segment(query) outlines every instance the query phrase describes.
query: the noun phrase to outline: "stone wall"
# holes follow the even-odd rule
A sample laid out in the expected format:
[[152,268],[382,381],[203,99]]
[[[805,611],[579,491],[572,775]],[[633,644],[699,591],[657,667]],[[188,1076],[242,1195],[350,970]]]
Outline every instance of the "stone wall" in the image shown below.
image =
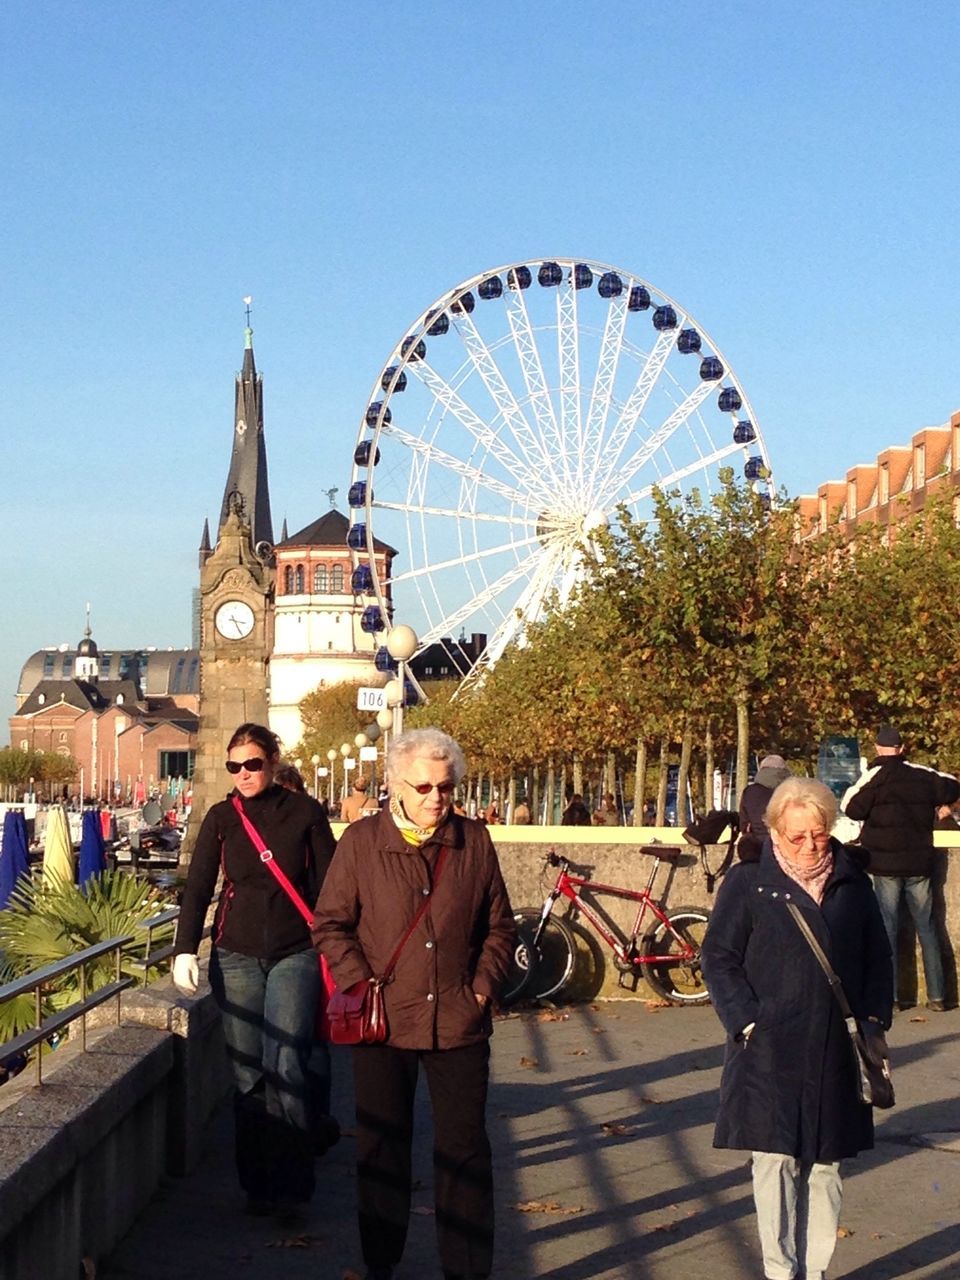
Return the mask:
[[[638,889],[647,882],[653,860],[652,850],[657,840],[680,855],[675,863],[661,863],[653,893],[669,912],[685,906],[711,908],[717,893],[708,891],[706,873],[697,848],[686,844],[676,829],[587,828],[495,826],[491,828],[514,908],[540,906],[557,870],[544,867],[544,854],[552,848],[568,857],[581,874],[596,882]],[[958,1002],[957,954],[960,949],[960,848],[949,845],[958,838],[938,832],[934,839],[941,854],[934,882],[936,911],[943,950],[948,1004]],[[611,954],[592,929],[578,925],[574,914],[572,921],[581,951],[573,992],[582,996],[632,997],[632,981],[625,987],[618,985],[618,974],[608,962]],[[904,908],[898,951],[899,998],[904,1004],[925,999],[922,964],[913,928]],[[596,901],[622,930],[631,929],[636,911],[635,904],[597,894]],[[722,862],[727,846],[711,846],[707,851],[706,868],[716,870]],[[654,994],[645,983],[640,983],[636,995],[646,999]],[[651,921],[648,915],[641,933]]]

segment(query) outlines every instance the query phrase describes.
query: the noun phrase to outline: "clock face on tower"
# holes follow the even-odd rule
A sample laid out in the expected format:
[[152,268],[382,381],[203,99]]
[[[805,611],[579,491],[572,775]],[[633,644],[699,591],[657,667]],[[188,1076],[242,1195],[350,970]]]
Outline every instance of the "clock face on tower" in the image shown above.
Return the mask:
[[238,640],[249,636],[253,629],[255,620],[254,613],[250,605],[242,601],[231,600],[224,603],[218,607],[214,616],[214,621],[217,631],[226,639]]

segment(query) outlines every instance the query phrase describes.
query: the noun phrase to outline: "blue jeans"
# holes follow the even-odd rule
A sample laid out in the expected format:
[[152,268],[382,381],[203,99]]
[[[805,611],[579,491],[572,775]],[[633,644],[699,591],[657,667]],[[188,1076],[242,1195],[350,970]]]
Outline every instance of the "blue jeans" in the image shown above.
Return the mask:
[[224,1035],[235,1084],[236,1157],[241,1186],[254,1199],[307,1201],[313,1193],[313,1112],[308,1066],[314,1046],[314,1023],[320,983],[316,953],[311,949],[271,962],[214,947],[209,972],[211,986],[222,1015]]
[[942,1001],[944,997],[943,964],[932,913],[933,898],[930,878],[925,876],[897,876],[873,875],[873,885],[892,951],[894,982],[894,1000],[897,1001],[897,942],[899,906],[901,895],[905,896],[914,923],[922,954],[928,1001]]

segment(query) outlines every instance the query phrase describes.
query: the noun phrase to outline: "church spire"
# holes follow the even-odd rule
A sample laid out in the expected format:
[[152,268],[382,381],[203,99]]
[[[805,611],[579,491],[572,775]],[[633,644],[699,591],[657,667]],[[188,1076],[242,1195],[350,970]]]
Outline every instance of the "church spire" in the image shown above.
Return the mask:
[[274,541],[270,505],[263,421],[262,376],[257,373],[253,349],[253,331],[250,325],[251,297],[244,300],[246,307],[245,345],[242,370],[236,379],[234,432],[230,466],[222,502],[218,528],[218,537],[231,510],[239,504],[244,522],[250,526],[253,548],[262,542],[272,545]]
[[209,524],[209,520],[205,517],[199,552],[199,564],[201,569],[212,551],[210,539]]

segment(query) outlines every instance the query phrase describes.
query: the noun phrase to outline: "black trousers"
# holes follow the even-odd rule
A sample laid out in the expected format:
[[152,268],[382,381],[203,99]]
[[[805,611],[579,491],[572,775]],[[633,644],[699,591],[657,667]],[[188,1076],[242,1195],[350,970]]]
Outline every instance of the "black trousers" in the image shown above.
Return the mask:
[[368,1267],[396,1266],[402,1256],[409,1222],[411,1194],[411,1154],[414,1100],[419,1068],[423,1064],[433,1112],[435,1207],[439,1252],[444,1275],[452,1280],[480,1280],[489,1276],[492,1263],[494,1215],[491,1151],[484,1123],[489,1073],[489,1043],[485,1041],[461,1048],[431,1051],[402,1050],[383,1044],[355,1046],[353,1055],[357,1132],[359,1226],[364,1259]]

